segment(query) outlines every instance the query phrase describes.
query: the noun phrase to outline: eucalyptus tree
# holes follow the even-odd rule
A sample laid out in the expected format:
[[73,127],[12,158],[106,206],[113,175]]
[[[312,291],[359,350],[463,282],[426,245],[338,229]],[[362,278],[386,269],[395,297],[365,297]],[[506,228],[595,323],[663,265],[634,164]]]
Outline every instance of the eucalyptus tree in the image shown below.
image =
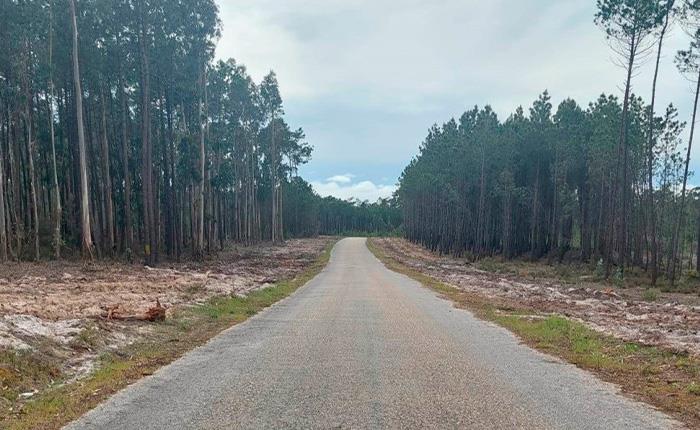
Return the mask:
[[83,117],[83,107],[82,102],[83,96],[81,82],[79,59],[78,36],[78,29],[75,0],[69,0],[70,13],[72,26],[72,46],[73,78],[74,82],[75,94],[76,123],[78,134],[79,155],[80,187],[81,248],[84,256],[90,259],[93,259],[93,247],[89,203],[89,196],[87,166],[87,155]]
[[283,240],[283,235],[282,214],[281,210],[282,204],[282,195],[278,177],[281,161],[279,147],[276,137],[276,130],[278,126],[277,118],[284,113],[276,75],[272,72],[265,76],[260,86],[261,106],[265,119],[268,123],[269,133],[269,142],[267,146],[267,161],[270,178],[269,177],[271,193],[270,197],[271,207],[271,239],[274,244]]
[[[62,238],[61,233],[62,216],[61,195],[60,187],[58,179],[58,170],[56,152],[56,143],[54,119],[54,112],[55,94],[53,57],[54,47],[54,7],[53,0],[49,0],[48,7],[49,18],[48,37],[48,44],[49,94],[47,98],[49,129],[50,127],[51,159],[51,167],[52,172],[51,176],[53,188],[52,198],[53,206],[53,236],[54,258],[58,259],[61,255]],[[4,237],[5,229],[4,210],[0,217],[0,228]],[[3,188],[2,174],[0,172],[0,188]],[[4,202],[0,196],[0,206],[4,206]],[[0,159],[2,159],[2,154],[0,151]],[[4,251],[6,246],[2,246]]]

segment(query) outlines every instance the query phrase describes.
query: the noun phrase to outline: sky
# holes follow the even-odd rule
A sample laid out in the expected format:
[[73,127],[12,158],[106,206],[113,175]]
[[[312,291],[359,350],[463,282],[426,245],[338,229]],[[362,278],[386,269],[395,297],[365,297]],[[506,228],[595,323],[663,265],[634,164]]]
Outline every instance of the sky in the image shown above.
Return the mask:
[[[406,164],[418,153],[418,148],[432,124],[445,122],[474,106],[491,105],[503,121],[519,104],[527,108],[543,90],[548,90],[555,106],[565,98],[573,98],[583,107],[603,93],[621,94],[626,71],[619,67],[602,31],[593,23],[595,0],[218,0],[224,32],[217,48],[217,58],[234,58],[245,66],[257,82],[272,69],[278,76],[287,120],[292,127],[302,127],[314,149],[312,160],[299,171],[319,194],[373,201],[391,195]],[[673,62],[674,53],[688,44],[686,34],[676,26],[668,38],[661,63],[657,100],[658,112],[670,102],[678,107],[681,119],[690,122],[693,93],[693,83],[677,72]],[[654,65],[651,57],[636,71],[632,91],[649,100]],[[692,162],[693,171],[700,163]],[[695,160],[700,152],[693,150]]]

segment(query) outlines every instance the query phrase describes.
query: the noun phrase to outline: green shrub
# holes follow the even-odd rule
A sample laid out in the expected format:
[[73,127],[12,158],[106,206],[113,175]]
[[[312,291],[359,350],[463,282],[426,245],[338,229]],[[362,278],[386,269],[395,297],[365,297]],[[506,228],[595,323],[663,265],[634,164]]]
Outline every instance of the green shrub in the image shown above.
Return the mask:
[[658,289],[653,288],[649,288],[644,291],[642,296],[643,300],[651,302],[653,302],[657,300],[660,293]]

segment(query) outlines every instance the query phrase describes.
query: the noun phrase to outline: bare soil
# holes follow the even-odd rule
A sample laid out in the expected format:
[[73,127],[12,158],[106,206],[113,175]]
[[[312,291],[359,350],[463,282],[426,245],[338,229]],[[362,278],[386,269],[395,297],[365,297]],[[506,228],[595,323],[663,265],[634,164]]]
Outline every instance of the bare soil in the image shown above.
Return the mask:
[[115,261],[102,261],[88,264],[78,261],[52,261],[33,263],[9,263],[0,265],[0,353],[14,350],[49,357],[65,376],[78,378],[91,372],[97,356],[107,350],[116,350],[125,345],[133,343],[150,333],[152,324],[141,320],[158,302],[166,309],[167,316],[176,308],[203,303],[215,296],[243,295],[272,284],[279,280],[292,278],[312,264],[332,239],[328,238],[290,240],[280,246],[265,244],[249,247],[231,247],[202,262],[165,263],[155,268]]
[[643,301],[644,289],[639,287],[618,288],[606,283],[592,280],[593,276],[585,276],[569,281],[538,275],[535,280],[517,275],[498,273],[482,269],[464,259],[438,255],[404,239],[385,238],[373,240],[387,255],[405,265],[462,290],[504,303],[512,303],[514,307],[523,306],[545,313],[560,314],[581,322],[597,331],[615,336],[626,341],[678,351],[700,356],[700,297],[696,294],[658,293],[653,301]]

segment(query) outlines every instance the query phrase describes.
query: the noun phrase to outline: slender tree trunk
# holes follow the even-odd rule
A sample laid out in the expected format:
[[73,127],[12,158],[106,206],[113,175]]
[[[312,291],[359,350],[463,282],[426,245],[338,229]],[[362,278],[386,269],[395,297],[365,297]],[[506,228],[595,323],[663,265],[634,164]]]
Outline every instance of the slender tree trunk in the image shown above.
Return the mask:
[[62,213],[60,187],[58,180],[58,172],[56,153],[53,104],[55,99],[55,91],[53,77],[53,15],[51,7],[50,12],[49,45],[49,87],[50,93],[48,103],[51,149],[52,173],[52,179],[53,191],[52,195],[53,207],[53,216],[54,226],[53,237],[54,257],[59,260],[60,256],[62,243],[61,230]]
[[15,256],[17,260],[21,259],[23,235],[23,225],[20,218],[21,217],[20,176],[19,172],[20,168],[19,145],[14,143],[17,139],[15,129],[13,125],[13,116],[8,113],[8,146],[9,166],[11,170],[10,175],[12,185],[11,189],[12,193],[12,201],[10,214],[15,226]]
[[33,134],[32,107],[33,98],[32,94],[30,77],[32,73],[31,66],[31,44],[27,38],[25,45],[26,61],[26,68],[22,79],[24,88],[24,111],[25,137],[28,172],[28,176],[27,180],[29,189],[27,208],[28,219],[33,228],[32,238],[34,254],[34,260],[38,261],[40,256],[39,243],[39,231],[38,204],[35,167],[34,162],[34,153],[35,143]]
[[[624,277],[624,273],[626,250],[626,199],[627,195],[626,191],[627,183],[627,128],[632,76],[636,54],[636,39],[633,37],[631,42],[627,67],[627,72],[620,128],[620,138],[618,144],[618,159],[616,173],[616,182],[611,189],[611,198],[610,213],[611,217],[609,221],[608,236],[608,245],[606,251],[606,279],[610,275],[613,253],[615,231],[614,227],[616,223],[620,222],[619,235],[619,241],[618,245],[620,262],[620,269]],[[621,200],[621,209],[619,214],[616,214],[618,206],[616,199],[618,192],[618,187]],[[620,168],[622,168],[622,183],[620,183]]]
[[200,132],[199,147],[199,161],[200,179],[197,191],[197,223],[195,224],[197,229],[196,236],[195,256],[202,259],[204,250],[204,211],[205,177],[205,120],[203,94],[205,91],[205,72],[203,67],[200,84],[200,95],[198,104]]
[[670,279],[672,286],[675,282],[678,248],[678,243],[681,242],[680,237],[684,218],[687,182],[690,158],[694,134],[698,103],[698,98],[700,94],[700,73],[698,73],[691,126],[685,163],[680,202],[680,207],[678,213],[678,217],[674,232],[671,251],[670,272]]
[[34,150],[35,142],[32,133],[32,119],[30,103],[31,98],[27,87],[26,101],[25,108],[25,121],[26,131],[27,155],[29,171],[28,170],[30,194],[31,216],[33,228],[33,235],[32,239],[34,251],[34,260],[37,261],[40,259],[39,236],[38,201],[37,196],[36,177],[34,161]]
[[81,194],[81,237],[82,251],[85,258],[93,259],[93,244],[91,234],[89,203],[89,196],[87,172],[87,163],[86,146],[83,116],[82,93],[80,78],[78,47],[78,34],[75,4],[75,0],[69,0],[70,11],[71,15],[73,32],[73,46],[72,50],[73,62],[73,74],[75,89],[76,115],[78,131],[79,151],[80,184]]
[[115,251],[114,219],[114,215],[112,192],[112,187],[110,167],[110,160],[106,114],[106,102],[104,92],[101,93],[101,116],[102,136],[101,141],[103,184],[103,197],[105,201],[105,224],[108,253],[111,254]]
[[129,165],[129,146],[128,125],[129,115],[127,101],[126,84],[122,82],[120,91],[121,105],[122,143],[122,162],[124,186],[124,234],[124,245],[127,256],[131,254],[134,239],[133,234],[131,202],[131,177]]
[[477,240],[476,247],[476,253],[479,257],[483,256],[485,241],[485,227],[486,221],[485,217],[486,191],[486,173],[485,169],[486,163],[486,155],[485,142],[482,142],[481,151],[481,157],[480,180],[479,185],[478,218],[476,240]]
[[274,245],[277,241],[276,234],[277,234],[276,223],[276,194],[275,171],[276,167],[275,162],[275,157],[274,150],[275,152],[274,118],[274,114],[270,124],[271,128],[270,165],[270,170],[271,212],[271,239]]
[[142,157],[142,193],[143,211],[144,251],[146,264],[151,265],[155,262],[154,257],[156,238],[153,203],[153,180],[152,151],[150,139],[150,75],[148,53],[147,33],[143,0],[138,2],[139,10],[140,32],[139,36],[141,81],[141,123]]
[[659,37],[652,88],[651,102],[650,106],[647,154],[647,163],[648,197],[647,202],[649,209],[650,228],[651,268],[651,281],[652,285],[656,285],[658,274],[658,255],[656,225],[657,220],[655,206],[653,180],[653,175],[654,155],[653,151],[654,143],[654,116],[656,92],[660,61],[664,39],[668,26],[670,15],[669,11],[665,17],[665,21],[660,33]]
[[540,188],[540,163],[538,159],[537,163],[534,186],[532,214],[531,219],[531,259],[536,259],[540,257],[539,252],[539,242],[540,230],[539,226]]
[[[0,139],[0,260],[5,263],[8,259],[8,240],[7,231],[6,208],[5,167],[2,142]],[[9,140],[9,129],[10,125],[8,121],[7,128],[8,138]],[[2,116],[2,110],[0,110],[0,119]],[[0,132],[2,131],[2,127],[0,127]]]

